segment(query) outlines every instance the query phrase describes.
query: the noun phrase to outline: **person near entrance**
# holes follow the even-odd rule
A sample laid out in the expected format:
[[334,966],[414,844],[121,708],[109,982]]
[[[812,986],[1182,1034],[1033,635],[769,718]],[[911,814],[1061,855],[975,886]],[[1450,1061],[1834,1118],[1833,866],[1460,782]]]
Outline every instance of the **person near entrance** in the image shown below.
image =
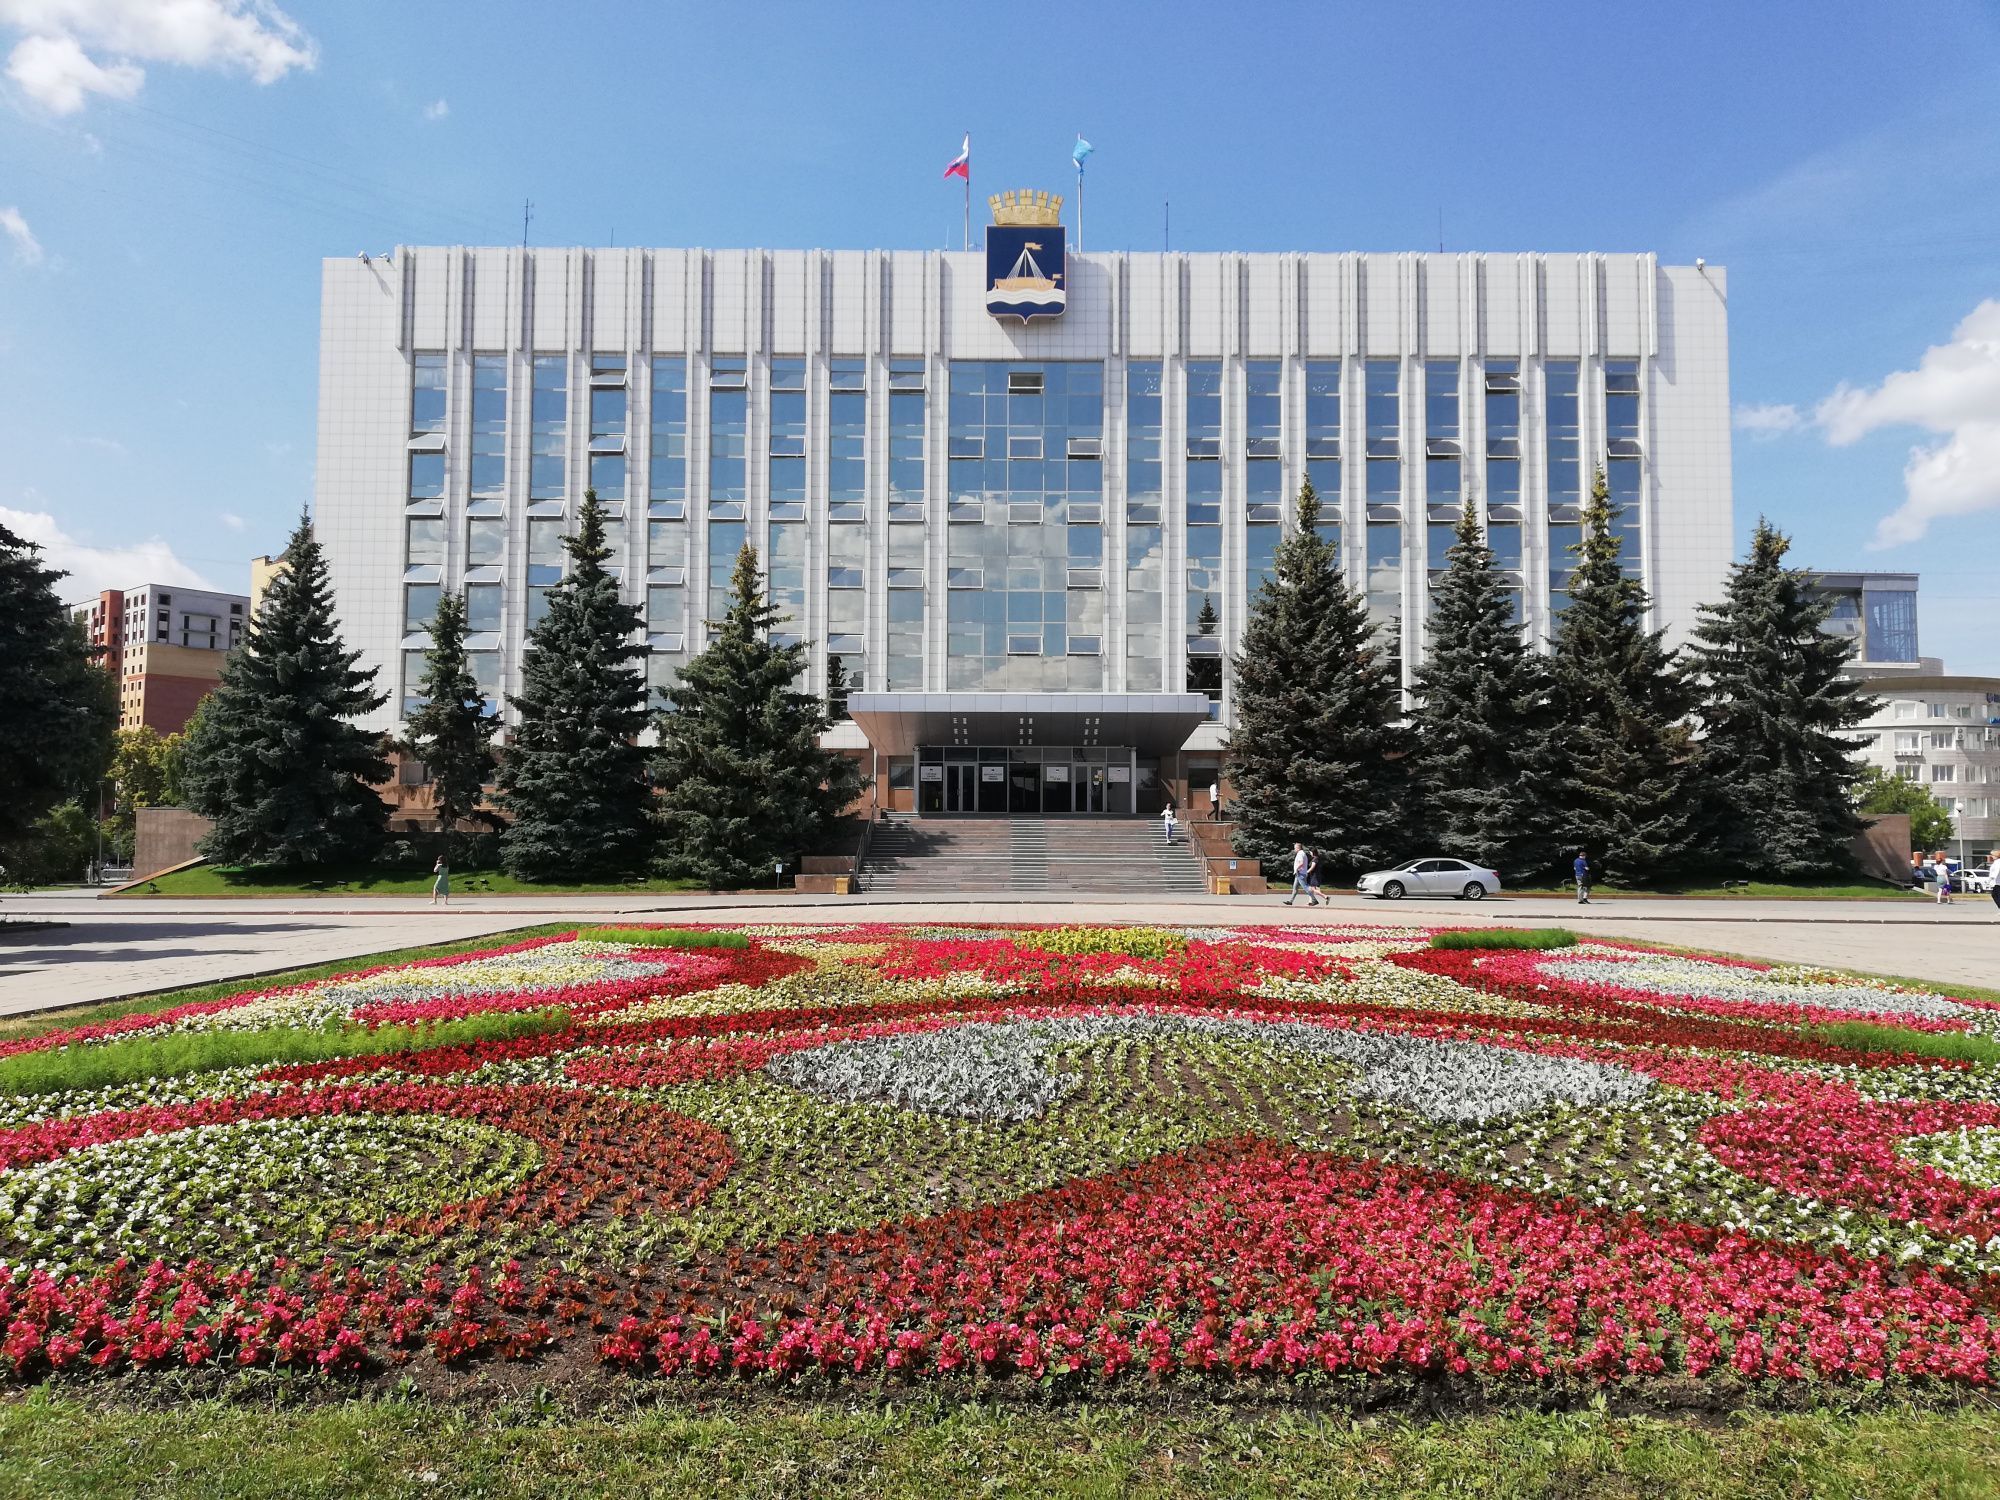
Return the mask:
[[1310,905],[1317,907],[1320,903],[1309,882],[1312,870],[1312,857],[1301,844],[1295,842],[1293,856],[1293,878],[1291,892],[1283,904],[1292,905],[1300,893],[1306,894]]
[[1165,843],[1170,845],[1173,841],[1174,827],[1174,809],[1170,802],[1163,807],[1162,817]]

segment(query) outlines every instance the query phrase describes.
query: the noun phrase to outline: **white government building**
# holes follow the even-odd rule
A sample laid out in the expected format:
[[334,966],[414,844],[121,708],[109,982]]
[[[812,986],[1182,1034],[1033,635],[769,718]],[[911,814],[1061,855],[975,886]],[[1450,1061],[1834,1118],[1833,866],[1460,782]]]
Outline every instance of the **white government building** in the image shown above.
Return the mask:
[[1308,475],[1323,498],[1321,523],[1378,620],[1398,626],[1406,675],[1422,657],[1426,595],[1464,506],[1476,509],[1512,578],[1525,630],[1543,640],[1559,608],[1592,470],[1605,466],[1629,562],[1654,594],[1657,622],[1679,639],[1720,587],[1733,548],[1725,277],[1718,266],[1664,267],[1650,254],[1066,253],[1057,199],[1023,193],[997,199],[986,252],[411,247],[324,263],[316,511],[347,636],[395,693],[373,727],[391,728],[407,705],[440,589],[466,590],[480,680],[495,699],[516,688],[523,645],[587,486],[606,504],[619,576],[646,619],[652,681],[662,685],[702,642],[742,543],[756,545],[791,632],[814,643],[813,687],[837,654],[853,693],[833,740],[869,761],[884,805],[938,812],[1144,814],[1213,782],[1232,708],[1223,663]]

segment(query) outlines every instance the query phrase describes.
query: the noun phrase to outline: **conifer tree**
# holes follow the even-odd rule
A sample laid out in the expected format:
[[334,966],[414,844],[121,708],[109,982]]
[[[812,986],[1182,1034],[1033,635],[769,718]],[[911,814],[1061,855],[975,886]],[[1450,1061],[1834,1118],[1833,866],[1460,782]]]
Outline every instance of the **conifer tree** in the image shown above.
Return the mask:
[[1398,669],[1377,641],[1363,598],[1341,579],[1335,548],[1315,531],[1319,500],[1309,479],[1300,492],[1296,529],[1277,547],[1273,571],[1252,602],[1234,668],[1236,726],[1230,738],[1230,773],[1237,795],[1239,848],[1271,865],[1287,865],[1294,841],[1317,851],[1329,874],[1354,872],[1402,858],[1407,815],[1406,732],[1400,726]]
[[1683,720],[1692,706],[1659,632],[1643,623],[1650,601],[1643,584],[1620,567],[1621,540],[1611,527],[1608,486],[1599,468],[1584,515],[1569,603],[1557,629],[1551,660],[1557,715],[1556,761],[1563,845],[1568,849],[1584,848],[1612,879],[1637,884],[1671,875],[1698,863],[1697,811],[1689,804],[1691,741]]
[[180,770],[186,804],[215,825],[197,847],[217,862],[307,867],[366,860],[381,848],[389,808],[375,788],[390,775],[376,736],[352,722],[387,701],[374,687],[375,672],[358,669],[359,653],[344,648],[324,558],[308,517],[302,515],[284,555],[288,566],[272,583],[260,616],[249,622],[246,642],[227,657],[217,686],[190,727]]
[[425,702],[407,718],[409,751],[424,764],[430,778],[437,825],[449,848],[458,823],[474,815],[485,785],[494,775],[495,759],[491,746],[496,723],[488,714],[465,648],[467,618],[464,594],[451,592],[440,597],[431,629],[432,643],[426,654],[426,671],[419,688]]
[[668,873],[704,879],[713,887],[753,885],[771,879],[778,863],[795,870],[800,856],[811,851],[854,798],[861,782],[859,766],[846,756],[819,747],[819,736],[834,722],[820,697],[797,689],[809,657],[807,644],[776,645],[769,638],[779,613],[765,598],[754,548],[741,550],[730,584],[730,603],[712,644],[683,667],[676,685],[662,691],[670,709],[657,717],[659,744],[653,759],[654,780],[660,787],[664,831],[662,862]]
[[1428,656],[1415,678],[1413,776],[1427,848],[1493,867],[1514,878],[1536,875],[1556,864],[1562,831],[1547,800],[1552,770],[1550,688],[1546,666],[1524,639],[1509,593],[1495,567],[1495,560],[1472,510],[1468,507],[1432,592]]
[[42,564],[39,547],[0,525],[0,863],[30,837],[36,822],[67,797],[91,796],[109,764],[118,716],[117,675],[98,661],[81,622],[69,618],[54,588],[64,574]]
[[1851,796],[1860,774],[1847,731],[1864,721],[1878,705],[1858,684],[1841,676],[1853,645],[1823,631],[1831,603],[1813,598],[1807,574],[1783,564],[1791,541],[1760,518],[1748,557],[1732,566],[1722,602],[1703,606],[1684,663],[1704,728],[1704,790],[1708,854],[1732,872],[1784,879],[1815,876],[1851,867],[1851,842],[1861,827]]
[[499,774],[500,800],[513,819],[501,838],[503,866],[516,878],[549,882],[633,874],[643,868],[653,845],[652,795],[644,776],[645,753],[636,742],[646,723],[641,611],[621,599],[618,581],[607,572],[603,518],[594,491],[586,491],[576,534],[564,539],[569,575],[548,591],[546,614],[528,635],[522,663],[522,692],[510,699],[520,715]]
[[[1201,693],[1212,701],[1220,702],[1223,685],[1223,665],[1218,642],[1214,652],[1190,653],[1187,670],[1187,687],[1189,691]],[[1195,636],[1206,642],[1212,642],[1218,634],[1220,619],[1212,598],[1205,594],[1195,624]]]

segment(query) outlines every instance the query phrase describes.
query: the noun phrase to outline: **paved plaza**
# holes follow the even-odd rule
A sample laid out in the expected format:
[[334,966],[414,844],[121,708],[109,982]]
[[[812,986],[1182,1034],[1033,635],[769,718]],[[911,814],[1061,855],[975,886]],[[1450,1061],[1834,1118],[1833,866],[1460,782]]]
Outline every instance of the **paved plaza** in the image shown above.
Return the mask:
[[1515,897],[1471,904],[1448,900],[1371,901],[1342,894],[1323,910],[1284,906],[1279,897],[910,898],[646,894],[459,898],[440,910],[421,897],[232,898],[200,900],[108,900],[88,892],[0,898],[0,917],[66,922],[68,927],[0,937],[0,1014],[13,1014],[243,977],[418,945],[477,937],[537,923],[622,917],[728,923],[778,920],[804,923],[981,921],[1217,924],[1340,922],[1449,925],[1566,925],[1588,934],[1625,937],[1783,962],[1805,962],[1927,979],[1946,985],[2000,985],[2000,913],[1983,897],[1940,908],[1912,896],[1909,903],[1605,898],[1586,908],[1560,898]]

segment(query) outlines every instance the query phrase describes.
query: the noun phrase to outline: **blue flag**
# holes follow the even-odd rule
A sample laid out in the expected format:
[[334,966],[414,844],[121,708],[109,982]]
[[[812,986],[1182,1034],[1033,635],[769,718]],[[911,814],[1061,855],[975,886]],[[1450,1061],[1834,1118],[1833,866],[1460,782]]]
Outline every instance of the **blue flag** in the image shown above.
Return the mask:
[[1072,158],[1078,170],[1082,170],[1086,159],[1094,150],[1091,144],[1079,136],[1072,152]]

